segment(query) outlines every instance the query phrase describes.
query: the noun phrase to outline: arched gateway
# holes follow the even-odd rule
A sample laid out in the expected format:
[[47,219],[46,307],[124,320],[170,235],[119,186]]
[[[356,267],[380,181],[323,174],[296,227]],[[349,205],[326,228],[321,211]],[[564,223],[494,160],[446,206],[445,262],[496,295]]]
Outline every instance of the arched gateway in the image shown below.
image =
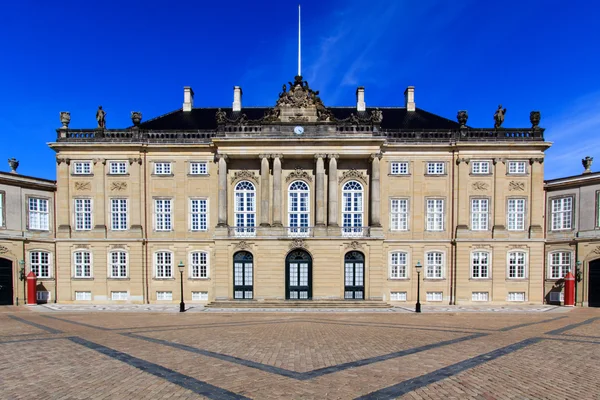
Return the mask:
[[305,250],[293,250],[286,258],[286,299],[293,300],[308,300],[312,298],[312,258]]

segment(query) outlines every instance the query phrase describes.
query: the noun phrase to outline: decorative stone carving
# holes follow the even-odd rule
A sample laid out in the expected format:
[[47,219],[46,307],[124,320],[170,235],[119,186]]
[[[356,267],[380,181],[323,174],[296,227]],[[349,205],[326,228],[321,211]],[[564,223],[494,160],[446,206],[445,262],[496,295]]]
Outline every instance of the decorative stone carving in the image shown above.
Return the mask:
[[525,191],[525,184],[524,182],[512,181],[509,184],[509,191]]
[[300,167],[296,167],[294,171],[289,174],[286,179],[286,182],[289,182],[294,179],[303,179],[312,182],[312,178],[309,174]]
[[102,108],[102,106],[99,106],[96,115],[96,117],[99,129],[105,129],[106,127],[106,113]]
[[525,249],[529,248],[525,245],[511,245],[507,246],[508,251],[509,250],[516,249]]
[[373,153],[375,154],[371,154],[369,159],[371,160],[369,161],[373,161],[376,158],[380,160],[381,160],[382,156],[382,153]]
[[282,106],[287,106],[295,108],[305,108],[311,106],[315,107],[322,104],[322,102],[318,95],[319,95],[319,91],[314,91],[310,89],[307,81],[303,81],[301,76],[296,76],[294,83],[288,81],[289,87],[289,92],[284,84],[284,90],[279,94],[279,98],[276,103],[276,108]]
[[279,121],[280,117],[281,110],[278,108],[269,108],[265,113],[263,119],[264,122],[274,122]]
[[596,254],[600,254],[600,246],[597,246],[592,252]]
[[539,128],[539,124],[541,119],[541,115],[540,111],[531,111],[530,114],[530,121],[532,125],[532,129],[537,129]]
[[473,249],[490,249],[490,251],[493,247],[489,245],[481,244],[475,244],[470,247]]
[[308,122],[308,117],[304,116],[290,116],[289,118],[289,122]]
[[582,160],[582,164],[584,168],[585,168],[584,173],[591,173],[591,168],[593,161],[593,157],[587,156],[583,159]]
[[89,182],[80,182],[76,181],[74,184],[75,190],[76,190],[82,191],[91,190],[91,183]]
[[300,238],[296,238],[289,244],[289,248],[292,249],[298,248],[307,249],[308,247],[308,246],[304,240]]
[[374,124],[381,124],[381,123],[383,119],[383,115],[382,111],[378,108],[375,108],[377,109],[371,111],[371,122]]
[[131,111],[131,119],[133,123],[136,127],[140,125],[142,118],[142,113],[138,111]]
[[64,162],[65,163],[68,165],[70,165],[70,159],[68,158],[56,158],[56,161],[58,165],[59,165]]
[[0,254],[5,254],[10,252],[8,248],[4,246],[0,246]]
[[339,183],[340,183],[347,179],[357,179],[361,180],[365,183],[367,183],[367,181],[366,177],[363,172],[359,171],[355,169],[351,169],[346,171],[345,171],[339,179]]
[[19,162],[17,159],[13,158],[9,158],[8,161],[9,166],[11,170],[11,171],[9,172],[17,174],[17,169],[19,166]]
[[471,163],[469,158],[457,158],[456,163],[458,165],[459,165],[463,162],[465,162],[467,164]]
[[242,250],[250,248],[250,245],[245,241],[241,241],[235,245],[235,248],[242,249]]
[[461,130],[462,129],[467,127],[466,126],[468,118],[468,114],[467,110],[459,110],[457,114],[457,120],[460,125]]
[[356,240],[351,242],[344,247],[347,249],[354,249],[352,250],[362,249],[362,245],[357,241]]
[[69,124],[71,119],[70,112],[66,111],[62,111],[64,112],[60,112],[60,121],[62,125],[61,129],[68,129]]
[[140,166],[142,163],[142,159],[140,158],[129,158],[128,160],[130,165],[132,165],[134,163],[138,163]]
[[111,191],[122,191],[127,189],[127,182],[112,182],[111,185]]
[[216,113],[215,116],[218,125],[219,124],[224,124],[227,120],[226,112],[221,110],[221,108],[219,108]]
[[235,172],[231,179],[231,183],[235,182],[237,180],[245,179],[249,179],[255,181],[258,185],[258,178],[254,173],[247,170],[241,170],[243,171],[239,171]]
[[543,163],[544,159],[545,158],[533,158],[529,159],[530,166],[531,165],[532,165],[536,162],[540,163],[541,164]]
[[111,249],[126,249],[126,246],[125,245],[121,245],[115,244],[116,245],[111,245]]
[[489,186],[487,183],[480,181],[476,181],[478,182],[474,182],[472,185],[473,190],[478,191],[484,191],[488,190]]
[[505,114],[507,110],[505,107],[503,110],[502,105],[499,105],[494,115],[494,122],[495,120],[494,128],[500,128],[505,118]]

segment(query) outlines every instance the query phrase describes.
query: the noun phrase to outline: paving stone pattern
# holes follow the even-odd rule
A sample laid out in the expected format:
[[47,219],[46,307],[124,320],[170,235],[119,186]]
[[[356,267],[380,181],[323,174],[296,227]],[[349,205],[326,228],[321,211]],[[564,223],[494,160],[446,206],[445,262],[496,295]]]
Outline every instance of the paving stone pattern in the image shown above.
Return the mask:
[[0,399],[58,398],[63,399],[380,399],[600,399],[600,309],[575,309],[569,312],[425,313],[421,314],[399,313],[199,313],[82,311],[78,312],[52,311],[39,313],[16,307],[0,313]]

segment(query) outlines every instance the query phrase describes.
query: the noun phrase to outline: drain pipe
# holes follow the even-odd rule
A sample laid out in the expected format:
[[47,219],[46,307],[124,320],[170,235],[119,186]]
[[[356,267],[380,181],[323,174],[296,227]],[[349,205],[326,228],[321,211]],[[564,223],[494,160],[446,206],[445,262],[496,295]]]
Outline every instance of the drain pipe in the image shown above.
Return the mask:
[[147,162],[146,157],[147,151],[143,150],[143,169],[144,177],[143,175],[144,195],[144,208],[143,206],[144,214],[144,227],[142,245],[144,246],[145,258],[145,300],[146,304],[149,304],[149,294],[148,261],[148,234],[147,236],[148,229],[147,212],[148,214],[147,205]]
[[454,202],[455,190],[455,168],[456,162],[455,155],[455,151],[454,147],[452,151],[451,182],[451,218],[451,243],[450,266],[450,298],[449,305],[455,304],[456,286],[455,278],[456,274],[456,253],[455,224],[454,214],[455,212]]

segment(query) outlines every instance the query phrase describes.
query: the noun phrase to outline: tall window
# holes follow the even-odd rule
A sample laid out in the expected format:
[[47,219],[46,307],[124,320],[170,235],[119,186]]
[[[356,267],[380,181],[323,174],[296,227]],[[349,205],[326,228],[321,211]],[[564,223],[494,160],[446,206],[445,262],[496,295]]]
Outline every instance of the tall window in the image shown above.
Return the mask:
[[427,199],[427,231],[444,231],[444,199]]
[[109,253],[110,269],[110,278],[125,278],[128,276],[127,271],[127,252],[123,251],[114,251]]
[[127,230],[127,199],[111,199],[111,230]]
[[445,172],[445,163],[443,162],[428,162],[427,165],[426,173],[430,175],[436,175],[444,174]]
[[92,171],[91,168],[91,162],[89,161],[78,161],[73,163],[73,174],[78,175],[90,175]]
[[483,231],[488,230],[489,210],[489,203],[488,199],[472,199],[471,204],[471,229],[476,230]]
[[75,199],[75,230],[92,230],[92,199]]
[[112,174],[126,174],[127,172],[127,162],[125,161],[111,161],[109,164],[109,173]]
[[43,251],[31,251],[30,254],[30,265],[31,271],[35,274],[37,278],[50,278],[51,271],[50,270],[50,253]]
[[191,255],[191,264],[190,262],[191,268],[190,272],[191,274],[191,278],[208,278],[208,256],[206,252],[192,252]]
[[349,181],[344,184],[342,191],[342,199],[343,203],[342,214],[343,225],[342,232],[345,236],[362,236],[363,216],[363,187],[358,181]]
[[190,199],[190,211],[191,231],[207,231],[208,209],[208,199]]
[[508,278],[526,278],[526,252],[510,252],[508,256]]
[[168,231],[172,230],[172,199],[155,199],[155,230],[160,231]]
[[507,215],[508,221],[508,230],[525,230],[525,199],[508,199],[508,211]]
[[4,227],[4,196],[5,196],[4,192],[0,192],[0,228],[3,227]]
[[552,207],[552,230],[566,230],[572,228],[572,213],[573,197],[566,197],[564,198],[552,199],[551,203]]
[[428,252],[426,255],[427,264],[426,265],[426,273],[425,277],[429,279],[439,279],[443,278],[443,271],[444,267],[443,260],[443,252]]
[[490,265],[489,264],[490,258],[490,254],[487,252],[473,252],[471,255],[471,277],[475,279],[482,279],[489,278]]
[[45,230],[49,230],[49,218],[48,201],[47,199],[33,198],[29,198],[28,204],[29,224],[29,229]]
[[409,211],[408,206],[408,199],[391,199],[391,230],[396,231],[408,231],[408,215]]
[[289,231],[290,235],[295,236],[308,236],[309,232],[310,210],[310,192],[309,187],[304,181],[295,181],[290,184],[288,192],[288,209]]
[[508,173],[511,174],[525,174],[526,172],[526,162],[524,161],[509,161],[508,166]]
[[571,267],[571,252],[554,252],[550,254],[550,266],[549,271],[551,279],[558,279],[562,278],[570,271]]
[[240,181],[235,187],[234,193],[235,197],[235,212],[236,234],[238,236],[242,236],[246,235],[251,236],[255,235],[256,213],[256,194],[255,187],[250,181]]
[[155,278],[169,278],[173,277],[172,252],[155,252]]
[[88,251],[76,251],[74,254],[74,278],[92,278],[91,259],[91,253]]
[[489,165],[490,167],[489,161],[474,161],[471,163],[472,167],[472,171],[471,169],[472,174],[489,174],[490,170]]
[[171,164],[170,162],[158,162],[154,163],[154,174],[157,175],[171,175],[172,171]]
[[407,259],[408,257],[406,252],[392,252],[390,256],[390,279],[400,279],[407,278]]

